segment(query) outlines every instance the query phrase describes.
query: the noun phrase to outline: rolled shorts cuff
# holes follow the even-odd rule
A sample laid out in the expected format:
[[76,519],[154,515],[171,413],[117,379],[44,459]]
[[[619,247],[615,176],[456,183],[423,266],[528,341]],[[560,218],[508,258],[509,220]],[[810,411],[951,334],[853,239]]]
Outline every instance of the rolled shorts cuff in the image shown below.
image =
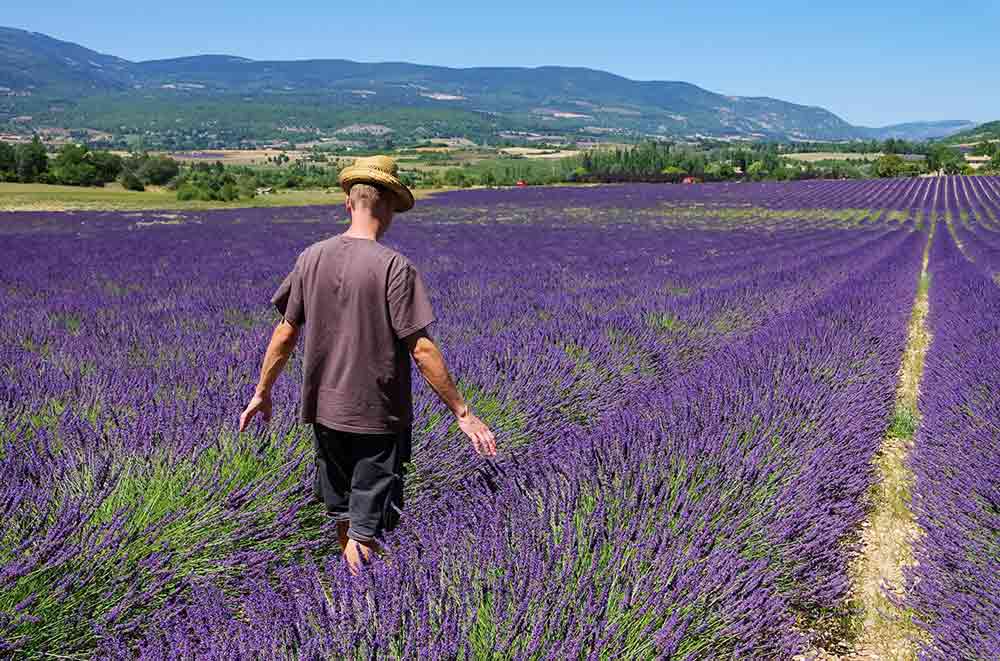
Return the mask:
[[350,522],[350,516],[348,511],[333,510],[328,508],[326,511],[328,516],[333,519],[338,523],[345,522],[345,521]]
[[348,530],[347,534],[348,538],[364,544],[369,544],[375,541],[375,536],[371,534],[366,534],[357,530],[352,525]]

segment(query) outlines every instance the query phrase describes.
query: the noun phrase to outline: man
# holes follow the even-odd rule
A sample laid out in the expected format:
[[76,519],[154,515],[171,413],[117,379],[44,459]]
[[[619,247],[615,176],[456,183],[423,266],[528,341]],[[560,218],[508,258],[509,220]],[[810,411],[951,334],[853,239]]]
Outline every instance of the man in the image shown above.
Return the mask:
[[353,573],[377,551],[377,538],[396,525],[402,502],[402,464],[410,459],[412,415],[410,355],[427,382],[455,415],[458,425],[481,455],[492,456],[496,454],[495,435],[473,413],[456,388],[440,352],[426,329],[435,319],[421,275],[404,256],[378,243],[392,223],[394,213],[409,210],[415,202],[410,191],[397,177],[396,162],[387,156],[361,158],[340,173],[340,184],[347,194],[346,207],[352,221],[348,231],[305,248],[271,300],[284,318],[273,331],[254,396],[239,418],[242,432],[258,412],[266,422],[271,418],[273,385],[295,347],[300,332],[305,335],[301,421],[314,425],[317,474],[314,489],[337,520],[338,539]]

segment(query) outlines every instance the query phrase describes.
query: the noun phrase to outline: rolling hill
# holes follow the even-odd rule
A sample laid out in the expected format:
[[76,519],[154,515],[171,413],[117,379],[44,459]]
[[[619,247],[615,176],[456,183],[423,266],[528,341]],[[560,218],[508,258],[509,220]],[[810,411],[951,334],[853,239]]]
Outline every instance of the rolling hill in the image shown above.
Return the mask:
[[926,124],[870,129],[853,126],[827,110],[766,97],[737,97],[714,93],[683,81],[637,81],[593,69],[548,66],[535,68],[498,67],[454,68],[402,63],[363,63],[346,60],[262,61],[224,55],[205,55],[135,63],[40,34],[11,28],[0,28],[0,127],[22,132],[44,126],[98,130],[117,136],[141,136],[149,142],[178,146],[211,146],[280,139],[303,141],[338,136],[343,139],[376,137],[401,140],[460,135],[479,140],[503,137],[528,138],[554,135],[596,139],[662,137],[831,141],[885,136],[906,137],[935,131]]
[[972,144],[990,141],[1000,141],[1000,121],[994,121],[979,125],[971,129],[960,132],[948,137],[946,143],[955,145],[962,144]]
[[918,141],[928,140],[947,137],[960,132],[969,130],[975,127],[977,123],[966,120],[944,120],[940,121],[916,122],[897,124],[878,128],[868,129],[872,138],[882,140],[891,138]]

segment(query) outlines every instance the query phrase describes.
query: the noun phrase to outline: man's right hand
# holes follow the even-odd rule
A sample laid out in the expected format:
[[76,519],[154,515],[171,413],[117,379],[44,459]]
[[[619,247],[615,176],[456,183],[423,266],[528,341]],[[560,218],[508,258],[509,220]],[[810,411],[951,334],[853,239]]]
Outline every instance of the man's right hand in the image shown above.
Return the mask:
[[477,453],[483,456],[492,457],[496,455],[496,443],[494,434],[483,421],[473,414],[467,406],[464,413],[458,416],[458,423],[460,428],[472,442],[473,446]]
[[456,387],[439,350],[426,330],[422,329],[404,338],[405,343],[414,359],[421,374],[441,399],[456,416],[460,428],[470,440],[477,453],[483,456],[492,457],[496,455],[496,441],[493,433],[478,417],[473,414]]

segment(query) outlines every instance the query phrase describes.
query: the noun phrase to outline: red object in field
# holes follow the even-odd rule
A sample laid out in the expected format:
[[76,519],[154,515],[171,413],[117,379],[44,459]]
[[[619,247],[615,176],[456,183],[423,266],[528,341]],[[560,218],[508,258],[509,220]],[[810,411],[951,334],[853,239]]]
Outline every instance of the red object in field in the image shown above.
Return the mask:
[[515,184],[519,187],[523,187],[527,186],[527,183],[523,180],[518,180]]
[[688,176],[683,178],[682,183],[685,184],[694,184],[701,183],[699,179],[695,177],[691,176]]

